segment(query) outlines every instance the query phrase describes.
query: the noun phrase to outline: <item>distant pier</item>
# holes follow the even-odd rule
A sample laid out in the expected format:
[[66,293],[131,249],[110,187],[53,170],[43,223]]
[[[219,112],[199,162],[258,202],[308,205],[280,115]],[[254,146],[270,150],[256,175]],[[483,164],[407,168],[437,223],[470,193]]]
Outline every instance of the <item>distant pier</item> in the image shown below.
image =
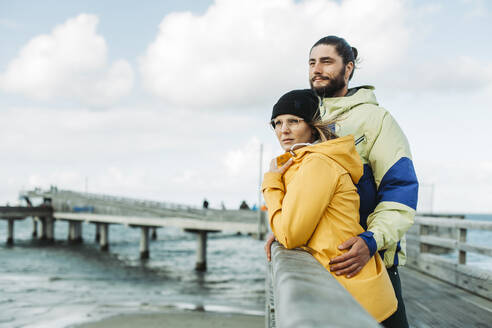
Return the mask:
[[[31,205],[30,198],[39,197],[44,198],[43,205],[36,207],[0,207],[0,219],[8,221],[7,234],[7,244],[12,245],[14,241],[14,222],[31,217],[33,221],[33,238],[38,237],[38,222],[41,230],[39,238],[51,242],[55,239],[54,228],[57,221],[68,221],[68,243],[79,243],[83,241],[82,227],[84,223],[94,224],[96,239],[102,251],[108,251],[110,246],[110,225],[117,224],[141,229],[140,248],[140,259],[147,259],[150,255],[150,238],[157,239],[157,228],[173,227],[182,229],[197,236],[196,261],[196,270],[205,271],[207,267],[207,234],[225,232],[247,234],[263,238],[266,232],[265,213],[260,211],[228,210],[219,210],[201,209],[174,204],[148,201],[141,201],[127,198],[74,192],[70,191],[54,191],[44,192],[37,190],[22,193],[22,197]],[[81,211],[76,213],[67,211],[70,207],[85,210],[89,209],[92,213]],[[258,216],[263,224],[258,224]]]

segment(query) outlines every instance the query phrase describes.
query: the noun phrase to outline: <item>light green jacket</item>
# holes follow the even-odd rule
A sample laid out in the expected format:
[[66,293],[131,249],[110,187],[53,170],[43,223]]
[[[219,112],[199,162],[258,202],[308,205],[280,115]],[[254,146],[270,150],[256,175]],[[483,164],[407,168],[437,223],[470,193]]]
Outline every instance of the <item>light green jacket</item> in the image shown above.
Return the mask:
[[417,204],[418,188],[418,183],[412,161],[409,145],[403,132],[389,112],[378,105],[376,98],[373,92],[374,88],[369,86],[365,86],[349,90],[348,96],[333,98],[323,98],[320,104],[321,115],[324,120],[336,119],[336,131],[339,136],[354,135],[357,150],[364,166],[364,174],[357,186],[361,198],[360,213],[360,223],[367,231],[360,236],[366,241],[372,255],[376,250],[380,252],[387,267],[404,264],[406,259],[405,254],[405,233],[413,224]]

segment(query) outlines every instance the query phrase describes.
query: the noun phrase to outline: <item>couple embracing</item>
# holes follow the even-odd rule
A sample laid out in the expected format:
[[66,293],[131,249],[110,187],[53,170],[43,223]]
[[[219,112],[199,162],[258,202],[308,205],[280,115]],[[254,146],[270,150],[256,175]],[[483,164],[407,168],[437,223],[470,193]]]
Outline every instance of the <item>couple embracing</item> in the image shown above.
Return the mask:
[[418,185],[407,140],[397,123],[386,110],[378,106],[372,87],[366,86],[349,88],[348,84],[354,73],[357,51],[342,38],[330,35],[315,43],[309,54],[309,76],[311,89],[291,91],[281,97],[272,109],[271,124],[285,155],[272,160],[269,171],[265,174],[262,189],[267,207],[270,226],[273,232],[265,246],[269,259],[271,243],[276,240],[287,248],[302,247],[313,255],[352,295],[372,316],[386,327],[408,327],[397,266],[405,263],[405,233],[413,223],[417,202]]

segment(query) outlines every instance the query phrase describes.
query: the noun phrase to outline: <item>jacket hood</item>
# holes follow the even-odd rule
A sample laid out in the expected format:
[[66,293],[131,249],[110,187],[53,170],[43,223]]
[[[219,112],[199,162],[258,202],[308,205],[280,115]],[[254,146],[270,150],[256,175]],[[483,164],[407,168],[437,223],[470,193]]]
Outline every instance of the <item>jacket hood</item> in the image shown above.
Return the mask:
[[[372,86],[366,86],[368,85],[354,88],[349,90],[349,93],[355,91],[352,95],[343,97],[323,98],[321,100],[320,106],[322,113],[323,111],[331,117],[335,117],[359,105],[364,104],[369,104],[378,105],[376,98],[373,91],[375,88]],[[321,114],[324,116],[324,113]]]
[[346,136],[307,146],[301,148],[293,151],[295,153],[294,162],[302,160],[303,157],[310,153],[317,153],[328,157],[336,162],[341,166],[349,173],[354,184],[358,183],[359,180],[363,174],[363,167],[361,159],[355,148],[354,138],[352,134]]

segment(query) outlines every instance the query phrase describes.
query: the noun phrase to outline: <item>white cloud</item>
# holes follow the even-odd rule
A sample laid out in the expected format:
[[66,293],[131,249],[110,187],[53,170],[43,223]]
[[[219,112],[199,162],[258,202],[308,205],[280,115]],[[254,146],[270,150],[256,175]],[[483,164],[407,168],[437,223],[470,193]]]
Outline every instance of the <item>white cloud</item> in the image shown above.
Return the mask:
[[375,1],[353,0],[343,1],[307,0],[300,2],[289,0],[261,1],[231,1],[217,0],[202,16],[194,15],[188,12],[170,14],[164,18],[160,25],[157,37],[140,59],[140,68],[145,87],[152,93],[173,104],[201,107],[225,107],[271,103],[288,89],[308,87],[307,72],[308,52],[313,43],[322,37],[331,34],[343,36],[358,49],[368,67],[361,71],[363,75],[386,70],[399,60],[407,45],[408,31],[404,25],[405,9],[402,1]]
[[20,51],[17,57],[9,63],[5,72],[0,75],[0,89],[7,92],[20,93],[37,100],[46,101],[64,99],[75,100],[85,104],[100,106],[112,103],[128,93],[132,89],[133,79],[133,70],[127,61],[119,60],[109,65],[107,61],[107,46],[103,37],[97,34],[98,17],[94,15],[82,14],[74,18],[69,19],[64,23],[55,27],[50,34],[37,36],[30,40]]

